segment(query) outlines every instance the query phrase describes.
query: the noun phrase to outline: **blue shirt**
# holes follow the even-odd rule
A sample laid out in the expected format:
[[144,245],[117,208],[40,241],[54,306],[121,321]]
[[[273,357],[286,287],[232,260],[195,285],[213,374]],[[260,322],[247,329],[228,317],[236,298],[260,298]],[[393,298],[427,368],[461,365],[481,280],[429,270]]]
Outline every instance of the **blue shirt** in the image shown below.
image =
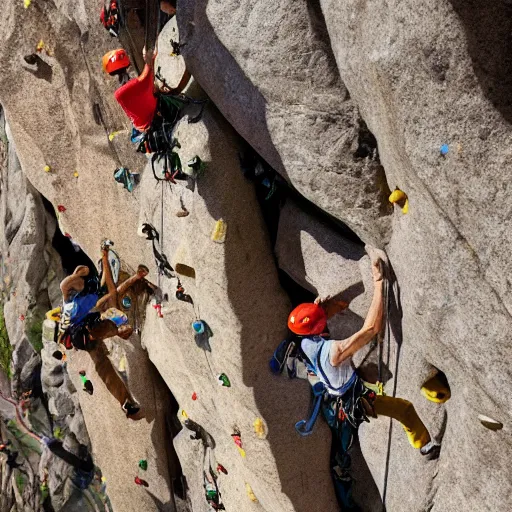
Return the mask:
[[314,372],[321,381],[325,384],[328,389],[329,393],[336,395],[342,395],[349,389],[356,377],[351,358],[347,358],[338,366],[333,366],[330,361],[330,354],[333,340],[327,340],[319,336],[315,336],[311,338],[304,338],[301,343],[302,350],[309,360],[311,364],[307,364],[309,370]]

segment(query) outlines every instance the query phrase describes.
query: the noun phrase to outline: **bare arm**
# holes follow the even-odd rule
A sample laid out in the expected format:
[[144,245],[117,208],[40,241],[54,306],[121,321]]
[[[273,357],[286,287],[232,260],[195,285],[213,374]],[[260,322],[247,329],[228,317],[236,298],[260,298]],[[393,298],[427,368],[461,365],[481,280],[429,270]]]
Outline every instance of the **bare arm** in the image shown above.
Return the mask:
[[372,262],[372,268],[374,283],[374,293],[371,305],[362,328],[356,333],[347,339],[333,342],[330,355],[330,361],[333,366],[338,366],[343,363],[346,359],[351,357],[361,348],[371,341],[380,331],[382,327],[383,307],[383,287],[382,274],[380,268],[380,260]]

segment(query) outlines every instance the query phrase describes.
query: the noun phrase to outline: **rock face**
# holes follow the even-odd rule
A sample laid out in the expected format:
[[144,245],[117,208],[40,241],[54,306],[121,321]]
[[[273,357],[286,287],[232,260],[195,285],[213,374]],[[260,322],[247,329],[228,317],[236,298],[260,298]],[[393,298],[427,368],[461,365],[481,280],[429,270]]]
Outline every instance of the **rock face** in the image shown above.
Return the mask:
[[182,51],[190,70],[221,111],[240,134],[279,172],[302,194],[328,212],[344,221],[366,241],[380,246],[385,241],[389,225],[386,180],[376,154],[376,145],[339,75],[330,46],[323,15],[318,2],[289,0],[276,3],[270,7],[256,1],[240,2],[232,1],[222,2],[185,0],[180,6],[178,19],[182,41],[186,43]]
[[[134,169],[144,167],[128,148],[127,132],[109,145],[97,112],[101,112],[107,131],[129,128],[112,98],[113,82],[100,74],[99,59],[113,45],[97,22],[97,2],[77,1],[75,7],[34,3],[29,10],[10,0],[0,14],[0,100],[7,110],[24,174],[53,204],[66,206],[59,223],[93,256],[102,237],[113,238],[128,267],[152,260],[150,243],[136,236],[140,222],[152,222],[162,234],[162,245],[195,305],[175,299],[176,281],[160,280],[168,298],[161,318],[148,306],[141,339],[127,344],[128,373],[137,398],[155,414],[153,422],[130,424],[100,382],[94,397],[79,394],[95,455],[107,469],[113,504],[123,510],[156,509],[172,502],[170,478],[167,463],[162,402],[167,399],[142,346],[186,414],[214,439],[214,456],[229,472],[218,479],[226,509],[309,512],[338,510],[328,473],[329,433],[321,421],[307,440],[295,437],[292,424],[306,415],[309,391],[304,384],[269,377],[266,362],[283,336],[290,304],[279,285],[275,262],[252,186],[244,180],[238,165],[240,142],[220,113],[294,188],[326,212],[346,223],[363,241],[386,247],[396,279],[391,285],[389,305],[390,335],[382,346],[387,392],[411,400],[442,450],[438,461],[428,461],[410,447],[399,425],[381,417],[360,428],[360,453],[354,454],[355,496],[365,511],[407,511],[510,510],[512,491],[509,480],[511,401],[506,391],[511,382],[510,355],[512,292],[509,276],[511,187],[506,168],[510,160],[510,58],[507,51],[508,21],[495,27],[496,18],[510,19],[506,3],[490,6],[442,0],[426,5],[393,1],[380,5],[362,1],[226,2],[180,0],[178,15],[185,62],[212,101],[197,125],[181,119],[176,131],[183,163],[198,154],[208,167],[198,181],[157,188],[150,170],[145,169],[140,186],[131,196],[110,178],[119,160]],[[329,326],[336,337],[348,336],[361,325],[373,290],[368,260],[360,246],[347,241],[332,227],[290,200],[281,209],[275,253],[278,266],[308,291],[351,298],[351,308]],[[194,511],[206,510],[203,489],[203,447],[184,430],[174,439]],[[137,445],[123,446],[133,435],[153,456],[151,498],[130,481],[132,464],[140,457]],[[445,404],[428,403],[419,393],[422,383],[439,369],[447,375],[453,397]],[[43,36],[53,52],[41,55],[40,69],[29,71],[20,62]],[[389,185],[406,191],[411,206],[406,216],[385,201]],[[169,83],[175,83],[183,64],[165,49],[158,58]],[[98,379],[85,353],[78,353],[69,364],[75,388],[80,389],[77,373],[84,365],[94,381]],[[191,322],[202,318],[211,329],[209,348],[193,337]],[[210,235],[220,218],[227,224],[225,243],[215,244]],[[28,340],[16,350],[15,367],[33,356]],[[502,423],[505,428],[492,432],[477,419],[482,414]],[[246,457],[242,459],[231,437],[236,427],[241,431]],[[266,439],[258,439],[252,427],[258,416],[265,422]],[[33,189],[27,184],[26,204],[37,212]],[[368,349],[356,360],[376,363],[375,350]],[[217,387],[217,374],[225,371],[232,387]],[[250,484],[260,504],[255,506],[246,496],[245,483]],[[58,386],[63,377],[51,371],[44,382]],[[18,226],[25,215],[16,210],[11,223]],[[13,326],[20,311],[5,309]],[[168,26],[161,39],[176,36]],[[448,154],[440,156],[442,144],[448,144]],[[53,168],[49,175],[41,171],[47,163]],[[30,238],[30,248],[42,241]],[[28,92],[38,90],[37,102]],[[153,264],[150,279],[157,280]]]

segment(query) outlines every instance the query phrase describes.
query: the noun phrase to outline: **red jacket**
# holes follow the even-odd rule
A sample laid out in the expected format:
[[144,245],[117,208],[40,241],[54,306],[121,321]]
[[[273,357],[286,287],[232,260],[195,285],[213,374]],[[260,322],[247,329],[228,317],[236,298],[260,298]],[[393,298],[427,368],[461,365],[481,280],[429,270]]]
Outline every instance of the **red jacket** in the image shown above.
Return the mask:
[[115,91],[114,96],[129,118],[137,130],[144,131],[150,127],[157,108],[157,99],[154,94],[154,75],[152,67],[146,64],[142,73],[139,77],[132,79]]

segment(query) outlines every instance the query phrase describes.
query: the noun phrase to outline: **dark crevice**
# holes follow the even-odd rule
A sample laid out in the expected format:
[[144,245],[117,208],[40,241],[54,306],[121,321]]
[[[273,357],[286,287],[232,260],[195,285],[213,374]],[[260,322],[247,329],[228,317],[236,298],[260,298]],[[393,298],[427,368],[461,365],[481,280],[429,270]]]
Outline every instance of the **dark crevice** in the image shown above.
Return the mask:
[[355,159],[360,159],[369,158],[380,163],[377,141],[373,133],[369,130],[365,121],[361,117],[358,120],[359,127],[358,132],[358,146],[353,155]]

